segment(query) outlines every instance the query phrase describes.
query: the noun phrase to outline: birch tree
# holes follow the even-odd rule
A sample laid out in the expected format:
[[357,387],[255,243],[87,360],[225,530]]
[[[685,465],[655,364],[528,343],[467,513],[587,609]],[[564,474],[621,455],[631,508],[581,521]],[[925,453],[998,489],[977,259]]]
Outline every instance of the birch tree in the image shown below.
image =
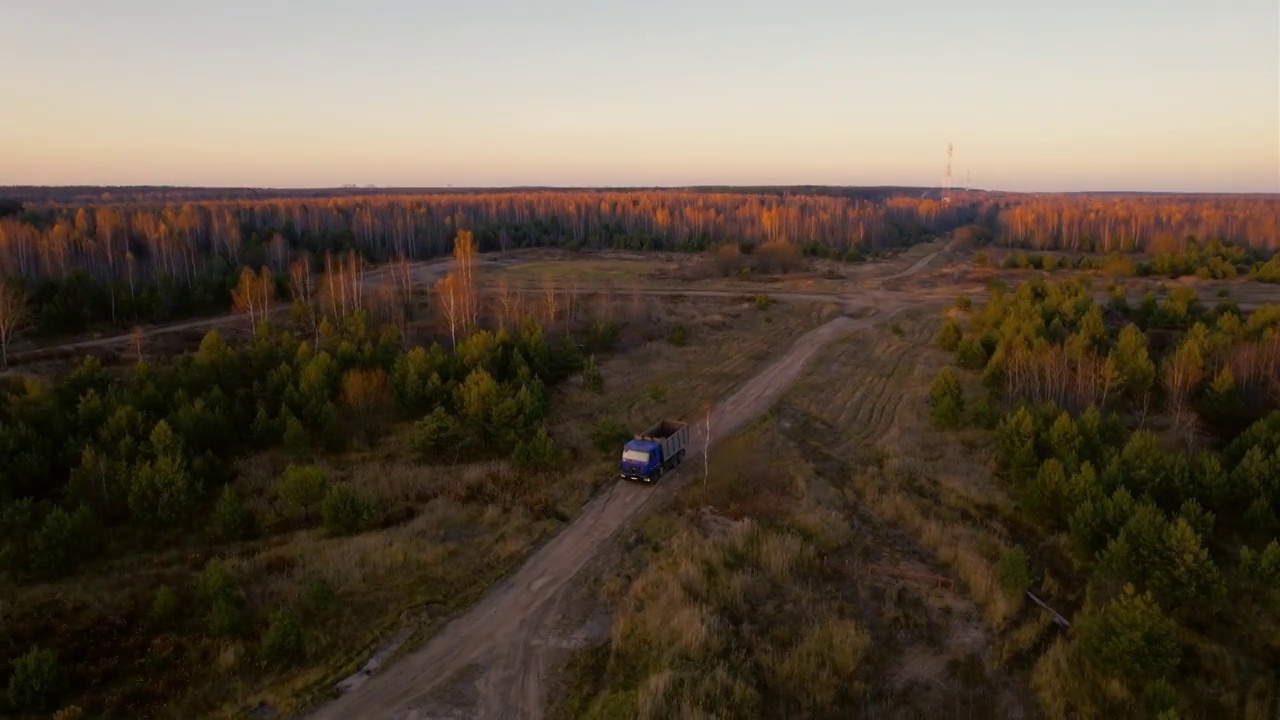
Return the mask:
[[457,274],[457,290],[459,294],[464,327],[475,327],[478,323],[479,310],[475,282],[476,246],[471,232],[459,230],[456,236],[453,255]]
[[1185,342],[1171,355],[1162,362],[1163,378],[1174,417],[1174,426],[1175,432],[1183,420],[1186,401],[1204,379],[1204,361],[1197,344],[1193,342]]
[[232,290],[233,309],[237,312],[248,316],[250,323],[251,331],[255,331],[260,322],[266,319],[269,308],[273,284],[269,271],[264,267],[259,274],[247,267],[242,270],[237,287]]
[[436,283],[435,290],[439,300],[440,311],[449,329],[451,341],[451,346],[456,346],[458,341],[458,332],[463,321],[463,306],[459,288],[459,281],[454,273],[449,273]]
[[10,343],[26,325],[30,318],[30,306],[25,292],[12,282],[0,281],[0,366],[7,367],[7,350]]

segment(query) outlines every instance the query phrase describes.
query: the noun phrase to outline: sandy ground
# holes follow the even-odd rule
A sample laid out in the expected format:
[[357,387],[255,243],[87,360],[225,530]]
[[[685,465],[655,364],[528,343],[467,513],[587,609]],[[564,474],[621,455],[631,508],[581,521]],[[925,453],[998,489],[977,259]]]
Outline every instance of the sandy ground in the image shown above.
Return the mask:
[[[540,549],[516,573],[489,592],[477,605],[449,623],[423,647],[380,671],[359,673],[339,684],[345,693],[307,717],[311,719],[366,718],[373,720],[425,720],[429,718],[541,718],[546,704],[546,679],[559,649],[573,644],[576,628],[562,619],[573,612],[567,600],[576,588],[575,578],[629,520],[647,506],[667,500],[694,472],[669,473],[656,487],[618,481],[587,504],[573,522]],[[705,425],[699,421],[692,434],[692,447],[704,449],[728,436],[765,411],[799,377],[815,354],[830,342],[853,331],[879,323],[920,300],[914,293],[869,289],[846,303],[847,310],[862,317],[840,316],[800,337],[788,352],[711,410],[709,438]],[[879,281],[904,278],[919,272],[945,250],[936,250],[903,271]],[[687,294],[734,295],[711,291]],[[837,296],[821,295],[821,299],[830,302]]]

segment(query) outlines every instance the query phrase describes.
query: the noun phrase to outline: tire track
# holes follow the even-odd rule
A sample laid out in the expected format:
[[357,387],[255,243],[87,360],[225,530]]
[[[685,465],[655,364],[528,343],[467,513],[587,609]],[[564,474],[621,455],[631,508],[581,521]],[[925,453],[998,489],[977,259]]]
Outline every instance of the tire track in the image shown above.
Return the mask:
[[902,343],[900,350],[893,358],[892,365],[886,375],[878,375],[878,381],[879,391],[868,412],[867,427],[863,432],[864,436],[873,435],[880,438],[891,423],[892,418],[886,411],[890,404],[900,403],[904,393],[895,384],[895,379],[906,358],[913,348],[910,344]]

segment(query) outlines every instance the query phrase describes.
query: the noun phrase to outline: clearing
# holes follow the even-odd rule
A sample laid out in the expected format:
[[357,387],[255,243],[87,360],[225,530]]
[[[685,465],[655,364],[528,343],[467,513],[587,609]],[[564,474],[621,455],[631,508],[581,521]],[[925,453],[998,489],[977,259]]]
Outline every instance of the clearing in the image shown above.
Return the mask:
[[[537,717],[543,712],[546,698],[544,679],[557,640],[550,636],[573,588],[574,577],[604,548],[624,524],[646,507],[668,500],[688,476],[688,470],[653,488],[616,482],[588,503],[573,522],[536,552],[513,576],[502,582],[471,610],[450,622],[422,648],[377,673],[343,683],[348,692],[307,717],[315,719],[355,717],[404,720],[437,716],[443,706],[453,716],[470,711],[481,717]],[[874,304],[877,312],[865,318],[837,317],[800,337],[785,354],[712,409],[709,436],[700,422],[692,437],[692,447],[708,447],[767,410],[826,344],[853,331],[872,327],[907,307],[911,296],[906,293],[882,293]],[[943,250],[935,249],[904,270],[917,273]]]

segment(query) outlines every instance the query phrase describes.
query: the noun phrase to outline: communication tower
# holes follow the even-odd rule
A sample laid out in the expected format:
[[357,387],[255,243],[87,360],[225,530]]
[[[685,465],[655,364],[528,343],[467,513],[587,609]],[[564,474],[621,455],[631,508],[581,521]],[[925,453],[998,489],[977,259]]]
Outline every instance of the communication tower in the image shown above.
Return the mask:
[[950,203],[950,199],[952,184],[952,158],[953,150],[952,143],[949,142],[947,147],[946,162],[942,185],[942,203]]

